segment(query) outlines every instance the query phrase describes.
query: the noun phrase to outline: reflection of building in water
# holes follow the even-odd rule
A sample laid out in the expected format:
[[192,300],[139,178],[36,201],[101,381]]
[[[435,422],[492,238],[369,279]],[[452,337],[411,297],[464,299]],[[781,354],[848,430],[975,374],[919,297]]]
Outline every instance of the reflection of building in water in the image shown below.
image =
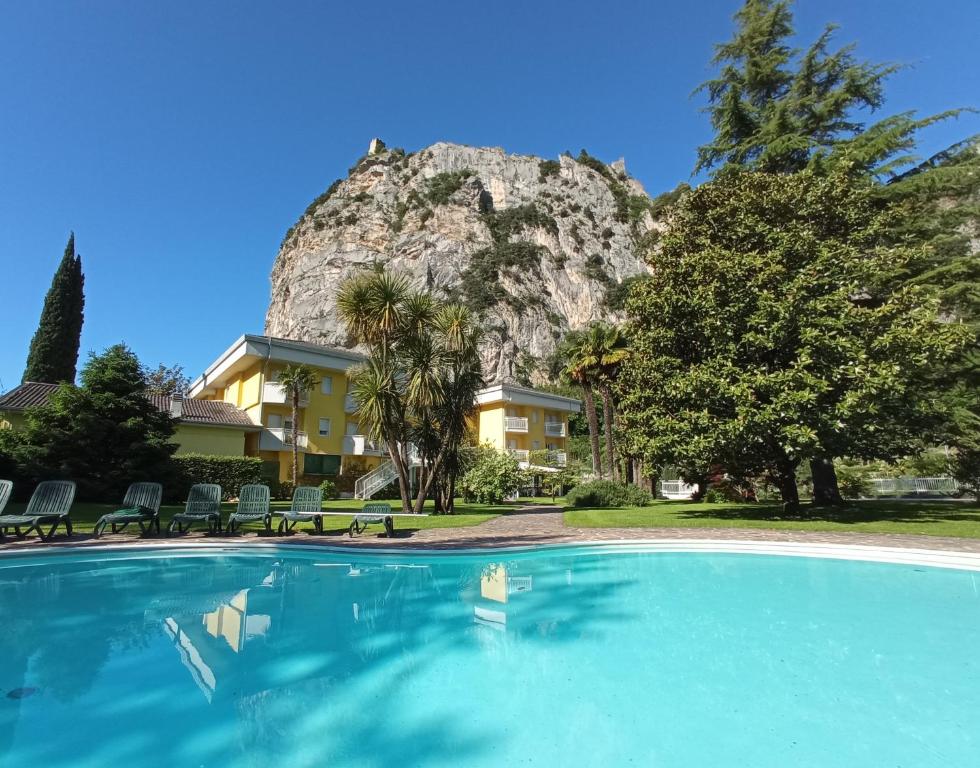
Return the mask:
[[231,649],[237,653],[241,651],[248,639],[266,635],[271,625],[271,617],[266,614],[248,615],[248,598],[249,590],[245,589],[238,593],[229,603],[220,605],[215,611],[203,614],[203,623],[209,635],[216,638],[223,638]]
[[[254,607],[256,590],[246,588],[240,591],[225,603],[195,619],[185,619],[181,617],[169,617],[164,620],[164,627],[179,652],[181,661],[190,672],[195,682],[210,703],[216,691],[221,673],[229,668],[234,658],[227,658],[229,649],[235,654],[241,654],[251,640],[268,635],[273,621],[269,613],[249,612],[250,593]],[[211,638],[224,641],[217,647]],[[272,583],[267,579],[266,587]]]
[[[532,576],[526,576],[522,577],[510,575],[505,564],[490,564],[481,575],[481,584],[480,593],[482,598],[498,603],[507,604],[512,595],[528,592],[532,591]],[[498,608],[484,605],[474,605],[474,620],[478,623],[502,630],[506,628],[507,612]]]
[[282,678],[269,678],[269,661],[299,656],[305,660],[302,668],[294,665],[288,670],[291,680],[343,674],[347,663],[362,663],[391,655],[382,638],[405,627],[426,627],[418,612],[431,608],[439,598],[439,588],[428,565],[377,563],[338,563],[316,562],[304,568],[277,565],[236,579],[236,587],[222,593],[209,593],[196,600],[185,599],[157,614],[187,670],[208,701],[224,697],[247,698],[282,685]]

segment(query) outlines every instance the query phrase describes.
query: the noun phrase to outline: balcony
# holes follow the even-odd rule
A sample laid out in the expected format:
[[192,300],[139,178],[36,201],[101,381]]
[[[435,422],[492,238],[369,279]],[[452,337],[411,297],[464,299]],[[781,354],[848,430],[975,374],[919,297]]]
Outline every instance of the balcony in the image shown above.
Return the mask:
[[545,422],[544,429],[545,427],[545,435],[551,437],[565,437],[566,433],[565,424],[562,422]]
[[375,441],[364,435],[345,435],[343,439],[343,446],[342,450],[344,455],[365,456],[382,456],[387,455],[387,448],[384,442],[379,441]]
[[[293,431],[282,428],[264,428],[260,434],[259,441],[259,450],[274,451],[292,451]],[[296,443],[299,450],[304,451],[308,448],[308,436],[306,432],[301,431],[296,433]]]
[[525,417],[505,417],[505,430],[508,432],[513,432],[528,433],[528,419]]
[[507,451],[509,455],[515,458],[519,463],[526,464],[529,462],[529,451],[520,449],[508,449]]
[[549,451],[547,457],[548,463],[559,467],[563,467],[567,465],[567,453],[564,451]]
[[352,394],[346,394],[344,404],[345,414],[351,414],[355,412],[357,408],[357,403],[355,399]]
[[[291,396],[275,381],[266,381],[263,386],[263,403],[291,405]],[[301,397],[299,403],[299,407],[306,407],[309,403],[309,397],[308,393],[304,393]]]

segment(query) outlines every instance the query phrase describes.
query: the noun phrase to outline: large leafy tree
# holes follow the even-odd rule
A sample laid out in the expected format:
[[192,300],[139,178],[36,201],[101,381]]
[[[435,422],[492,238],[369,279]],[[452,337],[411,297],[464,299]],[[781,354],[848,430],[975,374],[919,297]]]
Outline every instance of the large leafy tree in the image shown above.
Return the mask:
[[732,170],[685,196],[675,209],[659,248],[648,257],[653,275],[633,288],[627,305],[633,349],[618,378],[620,419],[629,451],[656,465],[678,464],[687,477],[702,477],[717,463],[736,474],[766,473],[790,506],[797,506],[796,467],[833,440],[834,450],[858,457],[893,459],[912,451],[940,430],[944,416],[927,374],[959,353],[968,336],[961,325],[940,320],[935,290],[894,279],[919,256],[917,246],[896,246],[889,238],[899,210],[878,205],[873,185],[841,170],[827,177],[810,171],[784,175]]
[[190,379],[185,375],[183,367],[179,365],[167,366],[161,363],[154,369],[144,367],[144,373],[147,383],[147,390],[152,393],[167,395],[184,394],[190,385]]
[[74,233],[69,238],[63,257],[55,273],[44,303],[37,331],[32,338],[23,380],[50,383],[71,382],[75,380],[83,320],[84,300],[84,279],[80,257],[75,252]]
[[[468,423],[474,413],[475,394],[484,385],[478,351],[482,331],[470,310],[457,304],[437,302],[429,293],[412,290],[405,276],[384,272],[366,272],[349,278],[341,285],[336,306],[352,339],[368,348],[368,362],[350,371],[351,391],[358,405],[354,415],[364,431],[385,443],[398,477],[403,510],[420,513],[427,497],[435,490],[439,511],[451,512],[456,481],[464,463],[461,454],[467,437]],[[410,500],[412,466],[416,465],[418,476],[416,498]]]
[[292,459],[291,472],[292,482],[294,486],[298,483],[299,445],[298,435],[300,422],[299,420],[300,404],[303,397],[315,387],[318,381],[317,372],[311,367],[303,364],[295,365],[289,365],[285,366],[279,374],[278,381],[280,387],[290,401],[292,425],[290,437]]
[[46,405],[27,410],[25,428],[18,432],[17,458],[27,477],[36,480],[64,477],[77,481],[79,499],[102,501],[121,499],[129,483],[137,481],[167,481],[170,476],[171,457],[177,446],[171,440],[174,433],[174,423],[170,416],[157,408],[146,398],[146,382],[137,357],[125,346],[119,343],[100,354],[92,354],[81,373],[81,387],[63,382]]
[[[941,312],[971,325],[975,336],[980,312],[980,257],[970,241],[980,217],[980,154],[976,136],[916,166],[913,154],[921,128],[956,114],[957,109],[919,119],[912,113],[893,114],[868,125],[863,118],[884,105],[885,82],[899,67],[860,61],[853,45],[831,50],[835,28],[830,24],[810,47],[796,50],[789,42],[794,32],[788,0],[747,0],[735,16],[736,30],[731,40],[717,46],[713,63],[718,69],[717,76],[700,86],[709,96],[708,110],[715,133],[711,141],[700,148],[696,170],[746,167],[767,172],[792,173],[806,169],[825,174],[842,167],[875,183],[878,206],[900,206],[903,215],[891,218],[891,237],[896,243],[920,245],[915,256],[895,278],[933,285],[939,289]],[[977,358],[966,352],[963,358],[932,377],[936,388],[948,400],[947,413],[958,415],[950,421],[947,439],[964,445],[977,440]],[[832,460],[837,454],[833,442],[817,448],[811,460],[815,502],[840,502]]]

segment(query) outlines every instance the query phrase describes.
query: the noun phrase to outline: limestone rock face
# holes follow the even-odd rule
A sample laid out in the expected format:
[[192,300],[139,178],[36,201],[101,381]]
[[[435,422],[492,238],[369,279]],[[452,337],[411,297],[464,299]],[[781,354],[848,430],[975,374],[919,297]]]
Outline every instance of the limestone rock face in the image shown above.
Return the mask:
[[658,226],[650,214],[650,200],[637,180],[627,177],[622,160],[609,167],[587,156],[576,160],[564,155],[556,161],[507,154],[501,149],[439,143],[411,155],[372,144],[375,151],[361,159],[350,174],[314,202],[285,237],[272,270],[272,290],[265,331],[272,335],[345,347],[352,346],[335,312],[336,292],[345,275],[378,266],[405,274],[417,285],[460,300],[481,313],[488,331],[483,350],[484,374],[488,382],[511,381],[537,383],[550,378],[548,364],[565,334],[599,319],[616,319],[625,279],[646,272],[637,246]]

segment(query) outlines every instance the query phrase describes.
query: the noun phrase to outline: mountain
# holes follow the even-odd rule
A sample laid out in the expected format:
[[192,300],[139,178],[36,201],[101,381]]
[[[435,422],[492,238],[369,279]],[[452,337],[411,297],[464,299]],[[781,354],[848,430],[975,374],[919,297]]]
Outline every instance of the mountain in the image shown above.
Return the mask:
[[405,273],[414,283],[466,303],[483,316],[488,336],[482,352],[487,382],[539,383],[554,377],[555,349],[566,333],[600,319],[617,319],[629,279],[646,271],[639,247],[658,231],[654,216],[663,201],[649,199],[639,182],[627,175],[622,159],[608,166],[583,151],[576,160],[566,154],[555,160],[508,154],[498,148],[476,148],[441,142],[409,155],[374,139],[367,155],[312,203],[285,236],[273,266],[271,300],[266,319],[266,334],[345,347],[351,346],[335,311],[336,289],[344,277],[356,270],[380,267]]

